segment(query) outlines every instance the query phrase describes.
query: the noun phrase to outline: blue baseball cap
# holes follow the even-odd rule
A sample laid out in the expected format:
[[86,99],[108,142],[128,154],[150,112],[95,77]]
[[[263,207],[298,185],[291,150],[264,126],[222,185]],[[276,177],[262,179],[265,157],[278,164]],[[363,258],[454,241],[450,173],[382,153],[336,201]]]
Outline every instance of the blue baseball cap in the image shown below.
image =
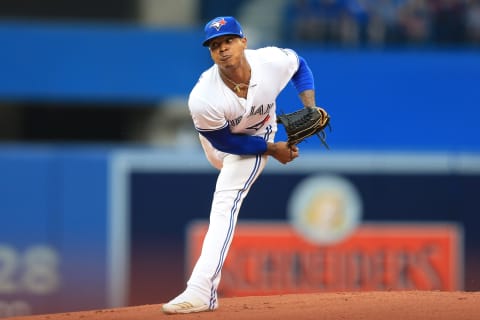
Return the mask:
[[226,16],[222,17],[217,17],[213,19],[206,23],[204,31],[205,31],[205,39],[202,46],[207,46],[211,39],[221,36],[228,35],[234,35],[238,36],[242,38],[244,37],[243,29],[239,23],[236,19],[230,16]]

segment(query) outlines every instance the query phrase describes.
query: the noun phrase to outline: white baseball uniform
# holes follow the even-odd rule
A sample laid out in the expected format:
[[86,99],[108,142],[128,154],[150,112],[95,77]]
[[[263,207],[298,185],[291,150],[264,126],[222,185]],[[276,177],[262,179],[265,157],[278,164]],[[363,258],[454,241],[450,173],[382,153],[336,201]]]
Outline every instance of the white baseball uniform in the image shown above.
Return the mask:
[[[225,85],[219,74],[218,66],[214,65],[202,74],[190,95],[188,104],[195,127],[199,132],[222,129],[229,126],[232,133],[259,136],[272,143],[277,129],[276,120],[276,98],[289,82],[299,67],[299,58],[293,50],[274,47],[267,47],[255,50],[245,50],[245,56],[251,67],[251,77],[246,99],[239,97]],[[203,243],[201,254],[187,283],[186,295],[193,295],[207,303],[212,310],[218,306],[217,291],[221,275],[221,270],[232,240],[239,211],[243,201],[255,180],[264,169],[268,156],[260,155],[235,155],[222,152],[214,148],[207,139],[200,134],[200,140],[207,158],[214,167],[220,170],[211,207],[209,228]],[[183,299],[179,295],[178,302]]]

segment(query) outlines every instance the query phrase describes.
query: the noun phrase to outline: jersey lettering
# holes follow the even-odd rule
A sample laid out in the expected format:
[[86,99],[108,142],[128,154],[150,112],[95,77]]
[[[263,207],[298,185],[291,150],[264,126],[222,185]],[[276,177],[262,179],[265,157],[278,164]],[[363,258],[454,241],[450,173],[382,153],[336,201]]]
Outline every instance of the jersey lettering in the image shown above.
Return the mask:
[[256,106],[252,106],[250,112],[249,117],[251,116],[268,114],[270,110],[274,105],[274,103],[269,103],[265,108],[263,104],[257,107]]
[[228,120],[230,126],[233,127],[237,126],[241,121],[243,117],[241,116],[240,116],[237,118],[232,120]]

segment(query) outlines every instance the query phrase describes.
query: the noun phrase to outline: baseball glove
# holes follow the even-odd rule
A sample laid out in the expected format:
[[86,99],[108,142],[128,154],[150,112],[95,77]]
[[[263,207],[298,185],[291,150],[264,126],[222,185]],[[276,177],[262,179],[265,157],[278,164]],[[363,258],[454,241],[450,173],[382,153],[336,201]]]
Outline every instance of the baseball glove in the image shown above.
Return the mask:
[[281,123],[285,128],[288,139],[288,145],[296,145],[312,135],[317,135],[320,139],[323,145],[328,149],[330,148],[326,142],[326,135],[324,130],[327,126],[331,129],[329,124],[330,118],[329,114],[321,107],[305,107],[295,112],[279,115],[277,118],[277,123]]

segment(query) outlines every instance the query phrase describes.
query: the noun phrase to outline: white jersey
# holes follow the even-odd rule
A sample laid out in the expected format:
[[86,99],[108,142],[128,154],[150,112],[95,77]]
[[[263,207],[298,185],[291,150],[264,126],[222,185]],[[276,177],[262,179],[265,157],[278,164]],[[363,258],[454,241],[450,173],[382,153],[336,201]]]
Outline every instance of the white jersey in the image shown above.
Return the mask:
[[[219,74],[218,66],[214,65],[203,73],[190,94],[188,104],[195,128],[200,132],[224,129],[227,125],[233,133],[259,136],[270,142],[274,142],[274,136],[277,130],[276,117],[276,98],[288,83],[299,67],[299,60],[297,55],[293,50],[274,47],[266,47],[261,49],[251,50],[245,50],[245,56],[251,67],[251,77],[248,92],[246,99],[238,97],[223,81]],[[221,169],[223,159],[226,154],[214,148],[203,135],[199,135],[202,146],[208,159],[214,167]]]

